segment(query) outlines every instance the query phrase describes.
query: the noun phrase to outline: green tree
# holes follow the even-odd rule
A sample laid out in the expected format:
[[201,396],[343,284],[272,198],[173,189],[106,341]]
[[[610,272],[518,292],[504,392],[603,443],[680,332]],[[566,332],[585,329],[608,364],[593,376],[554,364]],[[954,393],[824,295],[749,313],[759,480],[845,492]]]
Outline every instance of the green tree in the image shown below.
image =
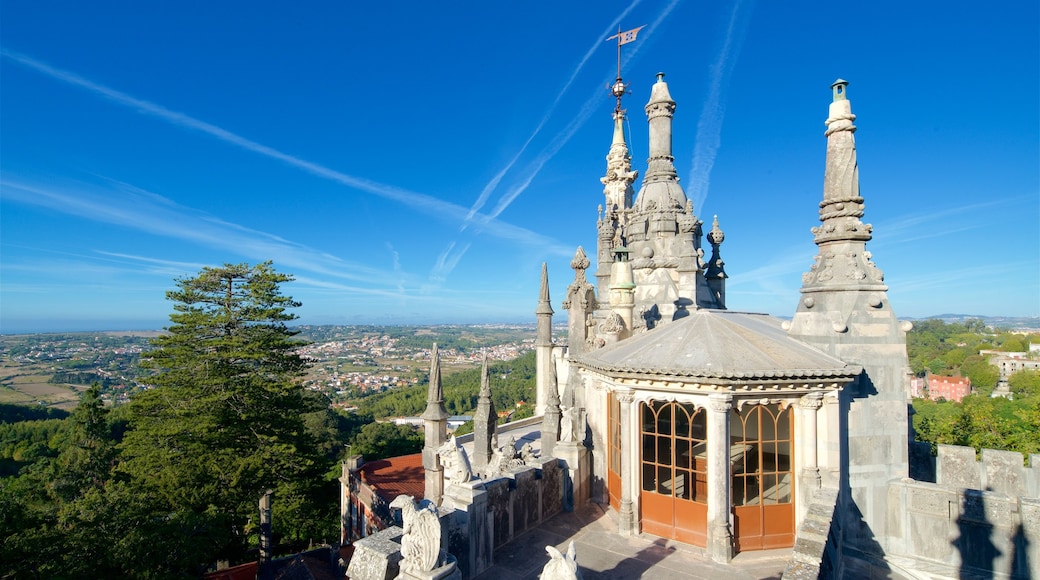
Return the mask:
[[984,357],[977,355],[973,355],[965,358],[961,366],[961,375],[967,377],[971,380],[972,386],[979,394],[986,395],[990,394],[996,385],[999,379],[999,372],[997,368],[989,363]]
[[318,410],[297,381],[307,364],[297,351],[302,344],[285,324],[297,317],[287,310],[300,304],[282,293],[279,286],[293,279],[265,263],[253,266],[242,264],[203,269],[197,276],[176,280],[177,288],[166,295],[175,304],[168,333],[153,340],[153,349],[143,363],[159,372],[151,380],[155,387],[137,395],[130,403],[130,427],[123,442],[121,472],[130,478],[131,484],[156,497],[172,514],[169,519],[213,529],[209,552],[194,554],[199,562],[240,557],[248,545],[247,523],[255,519],[258,500],[268,488],[292,498],[307,495],[299,490],[309,482],[319,486],[326,469],[325,460],[304,423],[304,415]]
[[1040,395],[1040,371],[1032,370],[1023,370],[1012,374],[1008,378],[1009,389],[1013,395],[1015,400],[1023,400]]
[[420,452],[423,444],[423,435],[411,426],[384,422],[376,422],[365,425],[354,439],[351,446],[351,454],[362,454],[366,461],[411,454]]

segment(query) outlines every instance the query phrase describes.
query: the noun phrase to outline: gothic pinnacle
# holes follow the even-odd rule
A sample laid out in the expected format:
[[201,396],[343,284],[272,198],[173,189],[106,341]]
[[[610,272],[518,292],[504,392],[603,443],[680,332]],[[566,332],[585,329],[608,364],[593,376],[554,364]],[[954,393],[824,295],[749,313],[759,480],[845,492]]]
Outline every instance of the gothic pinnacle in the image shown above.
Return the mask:
[[436,342],[432,346],[427,406],[422,416],[423,419],[430,419],[435,420],[446,419],[449,415],[446,410],[443,403],[443,393],[441,383],[440,363],[438,350]]

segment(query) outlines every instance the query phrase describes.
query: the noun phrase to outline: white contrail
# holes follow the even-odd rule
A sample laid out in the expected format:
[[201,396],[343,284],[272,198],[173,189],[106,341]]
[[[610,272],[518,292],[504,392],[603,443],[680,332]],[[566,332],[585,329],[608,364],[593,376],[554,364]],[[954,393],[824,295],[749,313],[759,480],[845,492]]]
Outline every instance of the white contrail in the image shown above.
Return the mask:
[[622,19],[626,17],[642,0],[635,0],[612,21],[598,39],[593,42],[549,107],[545,114],[525,142],[514,156],[485,186],[471,208],[460,230],[464,230],[469,224],[476,214],[485,204],[488,198],[497,187],[503,178],[516,163],[533,140],[541,131],[555,111],[561,99],[568,91],[578,75],[595,52],[600,49],[603,42],[601,39],[616,29]]
[[721,141],[720,137],[725,111],[723,102],[734,64],[740,52],[753,6],[744,11],[745,2],[739,1],[734,4],[723,44],[715,63],[711,67],[709,89],[698,124],[691,172],[689,180],[688,194],[696,211],[701,211],[707,197],[710,183],[710,176]]
[[[561,131],[555,137],[550,143],[528,167],[524,173],[525,177],[524,181],[514,187],[501,199],[492,212],[488,215],[487,219],[495,219],[508,208],[514,200],[525,191],[542,167],[556,155],[559,151],[587,121],[596,108],[603,101],[603,93],[600,88],[595,93],[591,95],[569,124]],[[647,27],[646,35],[649,36],[678,4],[682,0],[672,0]],[[642,45],[638,43],[634,48],[626,53],[622,66],[636,57]],[[612,24],[608,31],[612,31],[621,17]]]
[[[177,126],[201,132],[238,147],[282,162],[317,176],[329,179],[350,187],[398,202],[441,220],[463,221],[469,212],[465,208],[428,195],[410,191],[348,175],[261,144],[216,126],[145,100],[139,99],[82,77],[73,73],[58,69],[30,57],[5,49],[0,49],[0,55],[60,81],[80,87],[105,97],[119,104],[165,121]],[[552,251],[566,255],[570,252],[556,241],[535,232],[511,224],[496,223],[494,228],[485,230],[491,235],[540,247],[549,246]]]

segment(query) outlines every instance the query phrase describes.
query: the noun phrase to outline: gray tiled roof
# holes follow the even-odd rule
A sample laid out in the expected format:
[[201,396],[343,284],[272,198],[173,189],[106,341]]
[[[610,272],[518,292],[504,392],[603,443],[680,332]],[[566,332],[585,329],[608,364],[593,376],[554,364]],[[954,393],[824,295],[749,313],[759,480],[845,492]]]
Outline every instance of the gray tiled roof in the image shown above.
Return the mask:
[[574,359],[579,365],[609,374],[644,375],[663,377],[718,379],[725,381],[756,380],[848,379],[860,374],[860,367],[849,364],[788,336],[781,326],[781,320],[768,315],[703,309],[691,312],[689,316],[600,349],[589,352]]

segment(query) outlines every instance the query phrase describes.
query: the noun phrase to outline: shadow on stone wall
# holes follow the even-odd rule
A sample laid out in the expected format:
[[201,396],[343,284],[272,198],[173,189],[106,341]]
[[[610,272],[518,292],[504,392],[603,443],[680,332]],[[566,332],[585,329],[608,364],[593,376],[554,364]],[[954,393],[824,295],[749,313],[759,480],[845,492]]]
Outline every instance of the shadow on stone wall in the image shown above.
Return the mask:
[[1032,570],[1030,566],[1028,549],[1030,544],[1024,533],[1023,525],[1019,524],[1016,529],[1013,539],[1012,547],[1013,551],[1011,560],[1012,562],[1012,570],[1015,577],[1028,578]]
[[961,511],[956,521],[959,536],[951,542],[960,554],[959,578],[990,579],[994,578],[994,562],[1003,554],[992,540],[993,526],[988,520],[986,514],[985,497],[981,491],[968,489],[963,492]]

